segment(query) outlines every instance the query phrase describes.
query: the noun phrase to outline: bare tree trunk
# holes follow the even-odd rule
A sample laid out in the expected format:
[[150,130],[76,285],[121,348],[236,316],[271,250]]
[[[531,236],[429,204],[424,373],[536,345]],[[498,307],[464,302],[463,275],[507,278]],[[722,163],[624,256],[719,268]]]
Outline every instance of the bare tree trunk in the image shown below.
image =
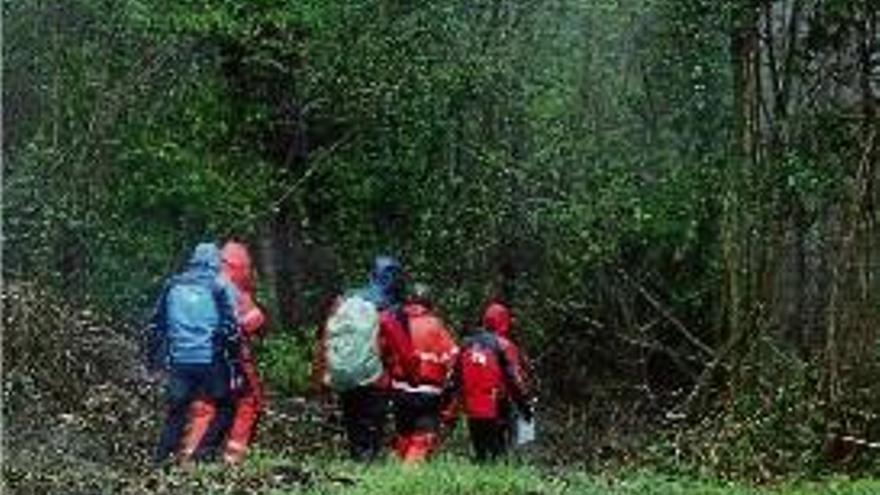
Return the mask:
[[758,6],[750,2],[739,9],[731,34],[731,44],[734,81],[734,113],[736,120],[735,136],[732,145],[733,158],[728,166],[724,196],[721,230],[721,244],[723,267],[721,302],[725,316],[722,320],[723,329],[718,334],[727,338],[714,353],[713,358],[696,381],[694,387],[680,408],[685,414],[700,410],[717,373],[738,357],[736,352],[754,326],[753,303],[756,277],[754,236],[755,218],[753,191],[753,179],[758,157],[759,76],[760,50],[758,27],[759,17]]
[[272,249],[274,256],[275,282],[274,286],[278,303],[278,322],[281,327],[287,329],[295,328],[299,321],[300,312],[298,295],[301,291],[301,286],[297,269],[299,234],[290,202],[285,201],[280,206],[272,221]]
[[[280,204],[273,220],[273,242],[275,251],[278,255],[275,260],[278,277],[275,286],[280,309],[280,324],[289,329],[296,328],[301,324],[304,307],[300,296],[304,286],[306,260],[304,254],[302,234],[299,220],[296,215],[299,209],[294,197],[288,196]],[[281,101],[284,124],[276,137],[275,149],[283,158],[282,166],[291,172],[290,177],[305,169],[308,159],[308,148],[306,124],[300,105]],[[286,96],[282,94],[278,99],[282,99]]]
[[725,300],[728,316],[726,325],[730,340],[738,339],[748,321],[751,296],[750,281],[753,275],[752,260],[750,199],[748,195],[750,178],[757,159],[757,116],[758,102],[757,71],[759,52],[757,25],[757,11],[753,8],[744,8],[734,29],[732,46],[734,65],[734,83],[736,124],[735,153],[738,158],[732,166],[725,204],[725,219],[723,229],[722,246],[725,263]]
[[259,237],[257,241],[257,246],[259,253],[258,259],[260,272],[263,278],[260,283],[265,287],[269,288],[270,292],[268,311],[270,316],[270,321],[273,325],[280,320],[281,313],[280,308],[281,306],[277,296],[277,289],[279,282],[279,276],[276,269],[278,262],[279,254],[275,247],[272,227],[267,224],[260,229]]

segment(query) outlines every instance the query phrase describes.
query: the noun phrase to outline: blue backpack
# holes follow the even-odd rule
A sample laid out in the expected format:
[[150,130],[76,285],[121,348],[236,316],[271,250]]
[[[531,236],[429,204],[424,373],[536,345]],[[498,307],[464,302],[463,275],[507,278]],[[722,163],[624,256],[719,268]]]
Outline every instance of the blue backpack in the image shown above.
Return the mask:
[[154,369],[159,360],[166,359],[173,363],[188,364],[208,364],[213,362],[216,357],[234,358],[236,353],[230,350],[230,344],[238,335],[235,321],[233,289],[226,287],[214,276],[184,274],[172,278],[164,289],[157,306],[153,324],[151,352],[151,359]]

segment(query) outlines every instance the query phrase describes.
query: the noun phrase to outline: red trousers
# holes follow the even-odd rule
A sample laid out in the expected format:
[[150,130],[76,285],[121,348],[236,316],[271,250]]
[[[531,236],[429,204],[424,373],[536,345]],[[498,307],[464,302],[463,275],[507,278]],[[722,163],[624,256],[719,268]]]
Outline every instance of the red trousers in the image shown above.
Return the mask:
[[441,405],[441,397],[435,394],[397,392],[394,395],[394,411],[397,434],[394,443],[394,449],[399,459],[405,463],[418,463],[424,461],[439,448],[440,440],[438,433],[440,427]]
[[439,448],[439,435],[432,431],[417,431],[398,435],[395,439],[395,453],[402,462],[407,464],[423,462]]
[[[256,364],[253,360],[242,360],[242,370],[244,374],[246,385],[244,393],[236,398],[234,417],[226,439],[224,453],[224,461],[230,463],[239,463],[243,460],[249,445],[252,440],[258,420],[265,406],[265,398],[262,384],[257,373]],[[189,460],[199,444],[215,414],[215,408],[212,402],[203,398],[194,402],[190,409],[190,423],[181,448],[181,457],[183,461]]]

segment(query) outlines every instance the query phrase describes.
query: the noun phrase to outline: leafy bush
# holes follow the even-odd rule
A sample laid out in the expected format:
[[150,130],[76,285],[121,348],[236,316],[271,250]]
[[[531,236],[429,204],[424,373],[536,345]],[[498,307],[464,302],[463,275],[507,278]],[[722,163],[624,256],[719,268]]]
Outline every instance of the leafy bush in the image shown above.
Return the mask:
[[311,368],[311,350],[308,345],[295,338],[291,332],[277,332],[262,342],[258,350],[258,364],[261,374],[267,385],[274,392],[281,395],[303,395],[308,388]]
[[655,446],[651,455],[652,461],[674,472],[689,472],[762,482],[774,481],[793,473],[806,476],[820,473],[826,465],[822,451],[828,414],[818,389],[816,367],[768,338],[758,338],[742,357],[740,374],[732,378],[732,386],[719,396],[717,414],[705,416],[699,424],[687,426],[683,431],[670,436],[662,447]]

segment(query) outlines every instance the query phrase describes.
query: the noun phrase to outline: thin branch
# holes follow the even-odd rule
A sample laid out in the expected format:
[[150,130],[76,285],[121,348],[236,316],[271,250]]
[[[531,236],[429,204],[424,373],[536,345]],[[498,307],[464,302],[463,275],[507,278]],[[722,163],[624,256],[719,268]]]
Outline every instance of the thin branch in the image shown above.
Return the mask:
[[633,280],[623,269],[618,269],[619,274],[628,282],[664,317],[672,323],[687,340],[710,357],[715,357],[715,351],[696,337],[682,322],[642,285]]
[[354,133],[349,133],[335,142],[330,146],[322,149],[311,161],[309,168],[295,181],[285,188],[285,190],[265,208],[251,215],[240,220],[230,228],[234,231],[244,225],[252,223],[256,220],[264,216],[278,211],[281,206],[290,196],[301,188],[304,183],[308,180],[324,165],[329,162],[335,153],[342,145],[348,143],[351,139]]
[[849,435],[840,436],[832,435],[828,435],[828,439],[831,440],[835,439],[845,443],[849,443],[870,449],[880,449],[880,442],[874,442],[864,439]]

